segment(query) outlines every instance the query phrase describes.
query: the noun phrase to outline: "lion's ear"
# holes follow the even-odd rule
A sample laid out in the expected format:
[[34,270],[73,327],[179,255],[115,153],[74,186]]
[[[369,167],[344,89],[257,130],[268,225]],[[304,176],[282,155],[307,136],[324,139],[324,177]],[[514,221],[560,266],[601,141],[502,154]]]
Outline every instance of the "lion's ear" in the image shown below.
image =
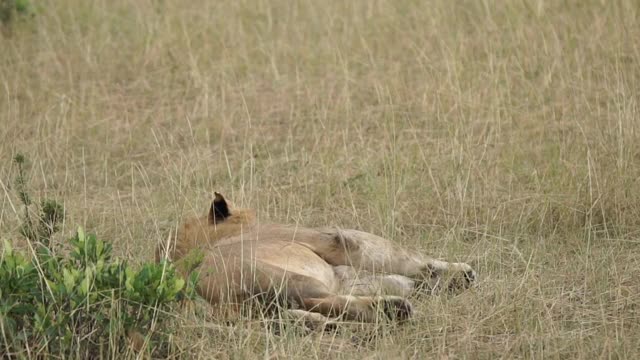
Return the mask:
[[232,214],[229,212],[229,207],[224,197],[220,193],[214,192],[215,196],[209,211],[209,222],[213,224],[221,222]]

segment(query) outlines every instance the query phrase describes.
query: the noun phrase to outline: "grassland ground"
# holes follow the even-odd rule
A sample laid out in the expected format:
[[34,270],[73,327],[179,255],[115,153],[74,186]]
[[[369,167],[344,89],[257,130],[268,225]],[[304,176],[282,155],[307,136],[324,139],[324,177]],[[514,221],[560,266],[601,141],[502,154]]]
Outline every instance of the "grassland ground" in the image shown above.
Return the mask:
[[31,158],[30,184],[37,196],[62,199],[68,212],[61,238],[81,225],[112,243],[117,254],[134,262],[152,261],[152,249],[180,219],[205,212],[214,190],[220,191],[239,205],[258,208],[261,220],[358,228],[385,236],[438,257],[471,263],[480,275],[480,287],[456,296],[434,296],[414,300],[419,314],[410,324],[373,329],[366,342],[358,329],[301,336],[294,330],[272,332],[258,319],[245,318],[233,327],[218,323],[201,307],[176,314],[172,353],[177,357],[210,358],[639,358],[640,349],[640,6],[633,0],[517,1],[286,1],[61,0],[39,3],[35,17],[17,20],[0,42],[0,238],[18,239],[18,201],[10,188],[15,171],[10,158],[19,151]]

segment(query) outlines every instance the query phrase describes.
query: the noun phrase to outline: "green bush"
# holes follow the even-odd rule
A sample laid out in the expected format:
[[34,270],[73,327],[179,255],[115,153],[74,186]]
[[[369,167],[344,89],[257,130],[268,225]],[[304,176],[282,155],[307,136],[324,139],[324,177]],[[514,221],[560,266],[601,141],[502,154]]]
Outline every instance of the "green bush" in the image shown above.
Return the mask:
[[5,242],[0,264],[0,315],[2,334],[0,353],[26,355],[27,345],[33,354],[54,354],[62,356],[97,356],[116,353],[126,350],[126,335],[133,330],[153,336],[152,323],[166,320],[171,303],[194,296],[194,280],[186,284],[170,263],[146,264],[137,271],[121,260],[112,258],[110,245],[78,229],[76,236],[71,239],[72,253],[68,256],[56,256],[41,250],[29,260],[23,253],[14,250],[9,242]]
[[0,0],[0,23],[4,26],[8,26],[14,19],[17,16],[15,15],[24,16],[28,15],[32,13],[32,8],[31,4],[29,0]]
[[[155,345],[146,347],[156,355],[162,355],[163,344],[167,335],[154,330],[159,322],[169,320],[172,303],[195,296],[196,275],[192,275],[187,282],[178,275],[172,264],[164,262],[142,265],[141,269],[135,269],[122,260],[112,257],[112,246],[80,228],[70,240],[71,250],[63,255],[52,251],[51,236],[57,229],[64,213],[63,209],[57,202],[48,200],[41,203],[38,219],[33,219],[26,210],[21,233],[30,241],[31,256],[15,250],[10,242],[5,241],[0,263],[0,353],[11,357],[36,356],[76,357],[85,358],[108,357],[128,351],[127,337],[133,333],[145,335],[145,343]],[[18,168],[17,190],[26,209],[31,202],[24,188],[24,157],[16,158]]]

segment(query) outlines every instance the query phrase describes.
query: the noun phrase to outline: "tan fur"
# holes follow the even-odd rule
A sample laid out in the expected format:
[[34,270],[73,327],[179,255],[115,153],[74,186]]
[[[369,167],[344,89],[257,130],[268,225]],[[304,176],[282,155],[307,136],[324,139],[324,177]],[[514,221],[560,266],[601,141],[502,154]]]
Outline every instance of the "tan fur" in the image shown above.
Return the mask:
[[[418,253],[411,253],[387,239],[358,230],[320,229],[274,224],[257,224],[253,211],[245,209],[228,210],[228,205],[223,196],[217,193],[207,216],[188,220],[178,229],[174,245],[158,247],[156,254],[158,259],[165,256],[174,261],[181,259],[195,249],[204,252],[203,261],[199,268],[200,274],[197,292],[215,306],[234,307],[257,296],[267,300],[279,299],[284,304],[299,309],[292,313],[299,317],[299,311],[318,313],[327,317],[337,317],[365,321],[375,321],[381,313],[392,318],[406,319],[412,314],[412,306],[405,297],[421,286],[430,290],[441,288],[467,288],[475,279],[475,273],[468,265],[434,260]],[[319,317],[310,315],[314,320]]]

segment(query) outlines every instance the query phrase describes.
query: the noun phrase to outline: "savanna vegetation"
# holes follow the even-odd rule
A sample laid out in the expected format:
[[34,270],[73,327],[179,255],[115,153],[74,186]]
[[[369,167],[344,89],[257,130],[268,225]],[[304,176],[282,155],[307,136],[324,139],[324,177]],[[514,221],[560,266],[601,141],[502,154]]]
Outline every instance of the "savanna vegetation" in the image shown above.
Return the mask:
[[[76,351],[67,356],[213,358],[381,358],[638,358],[640,351],[640,5],[634,0],[413,1],[409,0],[340,1],[72,0],[34,2],[3,0],[0,9],[0,228],[4,257],[20,252],[27,267],[38,257],[39,234],[25,232],[25,208],[38,228],[45,206],[64,210],[54,231],[42,230],[65,263],[81,239],[98,239],[113,248],[108,261],[127,263],[131,274],[151,266],[155,244],[165,241],[182,218],[204,214],[216,189],[240,206],[257,208],[263,220],[357,228],[383,235],[439,258],[471,263],[480,275],[479,287],[460,294],[415,298],[417,316],[408,324],[362,327],[349,324],[334,331],[305,333],[294,327],[284,327],[256,314],[231,324],[218,321],[201,301],[180,307],[178,292],[166,305],[141,307],[124,292],[99,301],[138,322],[135,308],[150,312],[136,326],[147,347],[134,346],[121,321],[98,353]],[[14,356],[60,356],[60,347],[35,337]],[[71,331],[46,336],[73,347],[97,333],[77,321]],[[25,154],[23,181],[32,201],[25,207],[20,193],[18,154]],[[7,347],[7,314],[3,307],[3,344]],[[164,310],[160,337],[152,324]]]

